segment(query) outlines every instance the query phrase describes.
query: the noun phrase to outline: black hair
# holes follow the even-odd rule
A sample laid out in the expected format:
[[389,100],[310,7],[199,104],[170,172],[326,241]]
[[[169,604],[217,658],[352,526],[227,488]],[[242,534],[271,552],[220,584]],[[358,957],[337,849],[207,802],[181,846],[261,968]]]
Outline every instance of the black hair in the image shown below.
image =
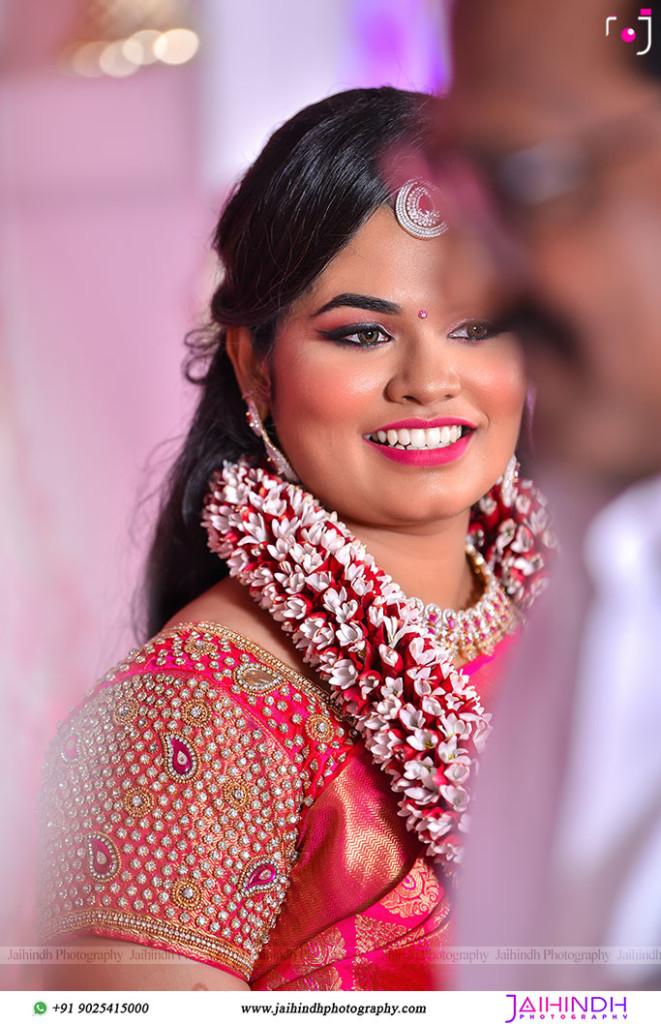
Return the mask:
[[189,432],[168,478],[146,566],[145,585],[148,636],[158,631],[177,611],[228,573],[223,563],[208,550],[200,518],[209,478],[226,461],[245,455],[258,457],[262,447],[245,422],[245,406],[224,344],[227,327],[249,327],[257,354],[268,357],[280,321],[378,207],[392,201],[392,191],[383,175],[385,157],[390,147],[422,152],[426,147],[431,95],[386,88],[347,90],[307,107],[277,130],[244,176],[222,212],[212,241],[225,275],[210,302],[211,327],[188,338],[190,353],[185,373],[203,389]]

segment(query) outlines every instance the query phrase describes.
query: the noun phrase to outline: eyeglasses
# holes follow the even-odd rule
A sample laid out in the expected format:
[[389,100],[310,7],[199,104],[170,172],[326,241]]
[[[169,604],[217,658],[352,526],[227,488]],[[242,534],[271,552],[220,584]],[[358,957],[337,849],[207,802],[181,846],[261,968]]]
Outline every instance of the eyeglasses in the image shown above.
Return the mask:
[[559,205],[571,215],[590,207],[598,197],[600,184],[606,171],[621,162],[641,155],[661,141],[661,95],[658,100],[626,115],[622,115],[594,125],[580,135],[553,136],[533,145],[505,152],[455,141],[446,146],[441,135],[437,135],[431,159],[438,183],[462,216],[468,211],[472,219],[486,214],[491,221],[496,212],[500,221],[519,226],[531,226],[550,209],[557,210]]

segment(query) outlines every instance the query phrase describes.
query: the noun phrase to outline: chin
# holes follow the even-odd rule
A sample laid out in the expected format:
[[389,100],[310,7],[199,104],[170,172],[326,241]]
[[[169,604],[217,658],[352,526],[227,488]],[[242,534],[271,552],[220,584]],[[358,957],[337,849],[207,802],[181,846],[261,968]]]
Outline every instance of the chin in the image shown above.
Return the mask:
[[[425,473],[422,478],[413,473],[405,483],[400,479],[384,488],[383,474],[378,481],[368,474],[346,473],[337,489],[328,486],[331,477],[320,478],[318,468],[313,479],[303,479],[303,486],[317,497],[318,501],[331,511],[336,511],[341,520],[379,528],[416,529],[466,514],[476,502],[488,492],[497,478],[483,485],[481,480],[457,479],[451,480],[438,473]],[[369,491],[364,491],[367,480]]]
[[413,497],[401,502],[401,492],[397,500],[380,504],[379,508],[370,509],[371,519],[366,514],[361,517],[362,522],[384,527],[420,529],[445,521],[451,520],[469,513],[471,507],[482,495],[475,498],[471,496],[453,495],[451,500],[439,501],[439,494],[428,500]]

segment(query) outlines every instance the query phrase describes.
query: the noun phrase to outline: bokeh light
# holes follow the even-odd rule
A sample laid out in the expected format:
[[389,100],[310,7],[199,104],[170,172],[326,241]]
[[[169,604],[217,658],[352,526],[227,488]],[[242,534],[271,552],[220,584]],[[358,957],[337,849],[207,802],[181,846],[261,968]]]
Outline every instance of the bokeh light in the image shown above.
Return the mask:
[[139,65],[127,59],[123,51],[124,41],[120,40],[109,44],[104,47],[99,57],[99,65],[102,72],[107,75],[119,78],[127,77],[137,71]]
[[194,57],[199,47],[199,38],[194,31],[183,28],[176,28],[161,34],[154,44],[154,53],[159,60],[166,64],[175,65],[186,63]]
[[145,66],[150,65],[156,62],[158,58],[154,52],[154,43],[160,38],[161,34],[158,30],[152,29],[145,29],[137,32],[124,41],[123,46],[123,52],[125,57],[134,64],[140,66]]
[[197,54],[201,39],[191,26],[189,0],[87,0],[76,28],[59,61],[62,71],[85,77],[108,76],[118,78],[128,77],[146,66],[161,64],[173,66],[186,64]]

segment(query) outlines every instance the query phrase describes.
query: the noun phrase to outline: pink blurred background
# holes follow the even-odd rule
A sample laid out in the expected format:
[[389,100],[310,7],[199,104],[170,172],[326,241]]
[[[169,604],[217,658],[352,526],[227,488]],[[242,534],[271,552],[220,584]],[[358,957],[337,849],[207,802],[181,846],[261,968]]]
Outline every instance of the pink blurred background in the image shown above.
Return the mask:
[[[206,246],[227,188],[258,151],[270,130],[304,105],[343,88],[381,84],[440,91],[448,84],[447,21],[443,0],[200,0],[190,5],[190,16],[202,42],[196,58],[182,67],[150,66],[126,78],[72,76],[58,68],[58,57],[73,38],[91,0],[0,0],[0,450],[2,585],[1,811],[5,837],[0,846],[2,943],[32,942],[33,808],[44,747],[56,723],[98,677],[133,644],[132,601],[154,514],[154,493],[186,427],[193,395],[180,376],[184,334],[202,321],[213,274]],[[6,987],[18,987],[18,977],[5,968]]]

